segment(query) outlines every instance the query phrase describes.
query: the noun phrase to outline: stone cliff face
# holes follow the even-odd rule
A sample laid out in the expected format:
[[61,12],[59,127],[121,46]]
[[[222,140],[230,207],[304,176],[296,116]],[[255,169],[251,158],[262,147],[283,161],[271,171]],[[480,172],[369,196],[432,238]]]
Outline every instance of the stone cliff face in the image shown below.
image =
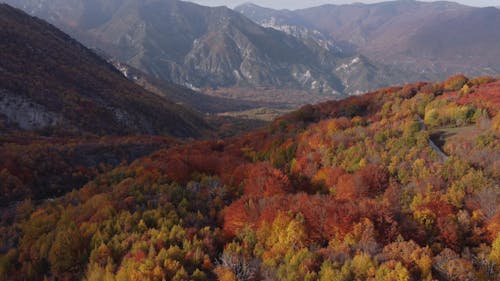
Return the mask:
[[21,129],[30,130],[34,130],[61,125],[63,125],[64,121],[62,116],[56,113],[49,111],[47,108],[28,99],[4,90],[0,89],[0,113],[5,116],[8,123],[15,124]]

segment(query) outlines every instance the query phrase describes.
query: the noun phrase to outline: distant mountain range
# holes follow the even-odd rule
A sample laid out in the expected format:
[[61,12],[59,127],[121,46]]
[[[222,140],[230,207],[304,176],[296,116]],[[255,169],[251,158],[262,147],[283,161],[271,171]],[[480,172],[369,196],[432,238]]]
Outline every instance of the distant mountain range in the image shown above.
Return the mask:
[[136,0],[55,0],[51,1],[31,0],[10,0],[6,1],[54,24],[89,46],[98,47],[118,59],[152,76],[195,89],[204,88],[247,88],[271,90],[276,89],[293,89],[331,98],[336,98],[390,85],[424,78],[412,70],[405,72],[394,66],[388,67],[355,53],[342,51],[323,35],[302,30],[296,30],[296,34],[260,26],[239,13],[224,7],[210,8],[187,2],[172,0],[163,1],[157,0],[140,1]]
[[0,3],[0,119],[9,126],[27,130],[35,130],[46,133],[56,131],[74,134],[121,135],[128,134],[165,134],[180,137],[199,137],[208,127],[204,120],[194,112],[147,91],[124,77],[116,68],[82,45],[51,25],[39,19],[34,18],[19,10]]
[[235,9],[259,24],[281,30],[306,30],[325,40],[333,42],[345,51],[360,53],[375,61],[388,65],[392,65],[427,73],[429,77],[441,79],[453,73],[464,73],[470,75],[498,75],[500,71],[500,10],[493,8],[474,8],[451,2],[422,2],[407,0],[372,4],[328,5],[293,11],[268,9],[251,4],[242,5]]
[[[216,114],[231,111],[242,111],[260,107],[273,107],[274,104],[263,102],[255,102],[214,96],[199,92],[180,85],[156,78],[128,65],[122,63],[112,58],[108,58],[110,63],[114,65],[125,77],[149,91],[176,103],[196,111],[203,114]],[[106,57],[105,53],[100,55]]]
[[[269,9],[250,4],[237,7],[236,11],[223,7],[213,8],[176,0],[55,0],[51,1],[33,0],[7,0],[7,2],[54,24],[87,46],[99,49],[113,57],[119,62],[143,73],[149,82],[175,84],[195,90],[189,94],[173,91],[169,98],[197,109],[220,112],[224,106],[215,109],[209,105],[215,102],[231,106],[231,110],[272,104],[292,106],[356,94],[382,87],[421,80],[439,80],[455,73],[462,73],[473,76],[482,75],[498,75],[500,69],[500,10],[493,8],[473,8],[450,2],[393,1],[375,4],[329,5],[294,11]],[[195,94],[198,90],[218,97],[214,99]],[[241,108],[235,103],[246,100]],[[206,101],[201,107],[198,102]]]

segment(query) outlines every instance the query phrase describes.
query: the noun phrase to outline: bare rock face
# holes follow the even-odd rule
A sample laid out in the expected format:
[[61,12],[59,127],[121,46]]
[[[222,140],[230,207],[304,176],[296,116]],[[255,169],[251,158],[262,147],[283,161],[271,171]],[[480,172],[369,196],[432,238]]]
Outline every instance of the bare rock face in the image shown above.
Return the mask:
[[43,129],[43,128],[61,125],[64,123],[62,116],[53,112],[48,111],[44,106],[18,95],[0,89],[0,112],[5,115],[9,123],[13,123],[22,129],[31,130]]

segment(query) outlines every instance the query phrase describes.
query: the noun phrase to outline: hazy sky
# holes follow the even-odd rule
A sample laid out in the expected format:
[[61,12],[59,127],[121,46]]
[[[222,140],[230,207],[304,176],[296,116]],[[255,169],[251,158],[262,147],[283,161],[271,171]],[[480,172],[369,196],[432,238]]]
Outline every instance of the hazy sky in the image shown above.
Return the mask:
[[[309,7],[316,6],[324,4],[344,4],[356,2],[370,3],[383,2],[379,0],[360,0],[356,1],[348,0],[249,0],[188,0],[186,1],[195,2],[203,5],[212,6],[219,6],[223,5],[227,6],[231,8],[240,4],[250,2],[264,7],[268,7],[278,9],[296,9]],[[473,6],[500,6],[500,0],[456,0],[453,2],[458,2],[466,5]]]

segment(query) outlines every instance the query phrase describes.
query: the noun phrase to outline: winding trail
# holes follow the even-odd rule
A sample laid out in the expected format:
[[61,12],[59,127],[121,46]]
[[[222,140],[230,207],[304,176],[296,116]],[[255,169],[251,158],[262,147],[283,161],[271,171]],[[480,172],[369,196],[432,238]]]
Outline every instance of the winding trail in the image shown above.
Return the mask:
[[[441,158],[443,162],[447,160],[448,160],[449,157],[429,138],[429,144],[438,154]],[[425,125],[424,120],[419,116],[418,115],[418,120],[421,126],[421,130],[424,131],[428,130],[427,129]]]

